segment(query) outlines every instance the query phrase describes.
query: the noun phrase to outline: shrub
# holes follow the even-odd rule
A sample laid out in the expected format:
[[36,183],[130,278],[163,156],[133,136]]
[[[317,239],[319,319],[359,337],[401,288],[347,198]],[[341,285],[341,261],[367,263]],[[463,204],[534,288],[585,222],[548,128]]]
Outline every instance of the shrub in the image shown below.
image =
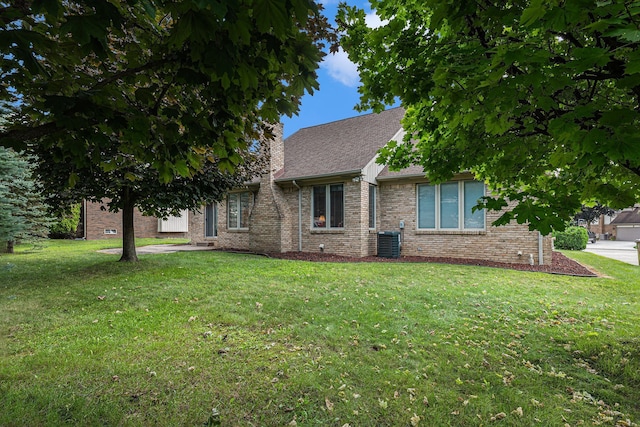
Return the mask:
[[75,238],[80,218],[80,212],[81,208],[80,204],[74,204],[70,209],[70,211],[62,214],[56,219],[50,227],[49,233],[49,237],[55,239],[71,239]]
[[586,248],[588,240],[588,233],[586,229],[582,227],[573,226],[561,231],[554,231],[553,236],[555,239],[554,247],[558,249],[571,250],[582,250]]

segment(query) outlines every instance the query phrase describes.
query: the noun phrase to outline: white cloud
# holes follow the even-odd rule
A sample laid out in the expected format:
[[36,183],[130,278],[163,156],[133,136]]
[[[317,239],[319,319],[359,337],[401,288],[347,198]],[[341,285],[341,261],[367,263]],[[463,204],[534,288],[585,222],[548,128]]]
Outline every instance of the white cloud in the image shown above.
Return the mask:
[[359,74],[356,65],[350,61],[346,53],[340,48],[338,52],[334,54],[328,54],[322,63],[322,67],[326,69],[329,74],[332,78],[349,87],[356,87],[359,83]]
[[[340,48],[336,54],[329,53],[325,58],[321,66],[326,69],[330,77],[349,87],[356,87],[360,84],[360,79],[357,67],[354,63],[350,61],[346,53]],[[374,29],[387,24],[388,20],[382,21],[374,10],[365,15],[365,22],[368,27]],[[339,1],[337,0],[321,0],[324,5]]]
[[382,21],[379,16],[374,12],[376,11],[373,11],[365,15],[365,22],[368,27],[374,29],[382,26],[385,25],[389,22],[388,20]]

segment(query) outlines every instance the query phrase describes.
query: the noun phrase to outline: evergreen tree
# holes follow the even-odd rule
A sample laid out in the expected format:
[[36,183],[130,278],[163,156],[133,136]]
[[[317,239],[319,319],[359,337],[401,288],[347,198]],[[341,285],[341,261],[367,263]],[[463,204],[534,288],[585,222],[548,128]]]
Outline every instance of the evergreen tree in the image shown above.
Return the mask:
[[0,245],[0,252],[12,253],[15,240],[25,240],[47,236],[49,221],[46,207],[40,194],[37,190],[33,177],[32,168],[29,159],[9,149],[0,146],[0,242],[7,242],[6,245]]

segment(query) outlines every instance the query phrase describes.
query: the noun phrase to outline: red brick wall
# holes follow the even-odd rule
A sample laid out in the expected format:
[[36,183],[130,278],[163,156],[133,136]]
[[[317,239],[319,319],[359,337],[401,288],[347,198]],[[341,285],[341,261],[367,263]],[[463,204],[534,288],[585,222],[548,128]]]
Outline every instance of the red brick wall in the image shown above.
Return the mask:
[[[118,239],[122,239],[122,223],[121,212],[115,213],[109,212],[104,204],[91,202],[85,202],[86,228],[86,234],[85,238],[89,240],[114,238]],[[135,236],[139,238],[183,238],[187,237],[187,233],[162,233],[158,232],[158,219],[154,217],[143,216],[136,208],[134,215],[134,222]],[[117,234],[113,235],[104,233],[104,229],[115,229]],[[102,206],[106,210],[101,210]]]

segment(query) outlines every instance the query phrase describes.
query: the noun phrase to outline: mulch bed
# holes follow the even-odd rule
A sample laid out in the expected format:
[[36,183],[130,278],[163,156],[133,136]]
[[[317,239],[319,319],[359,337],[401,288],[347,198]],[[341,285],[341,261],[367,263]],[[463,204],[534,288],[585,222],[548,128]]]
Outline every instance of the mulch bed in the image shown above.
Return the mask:
[[481,266],[556,274],[567,275],[593,277],[599,276],[581,264],[573,260],[558,252],[552,252],[552,265],[537,265],[506,263],[474,259],[463,259],[443,257],[431,257],[405,256],[398,258],[385,258],[373,256],[359,258],[320,253],[296,252],[287,252],[283,253],[273,253],[265,254],[270,257],[282,259],[308,261],[323,262],[418,262],[439,263]]

